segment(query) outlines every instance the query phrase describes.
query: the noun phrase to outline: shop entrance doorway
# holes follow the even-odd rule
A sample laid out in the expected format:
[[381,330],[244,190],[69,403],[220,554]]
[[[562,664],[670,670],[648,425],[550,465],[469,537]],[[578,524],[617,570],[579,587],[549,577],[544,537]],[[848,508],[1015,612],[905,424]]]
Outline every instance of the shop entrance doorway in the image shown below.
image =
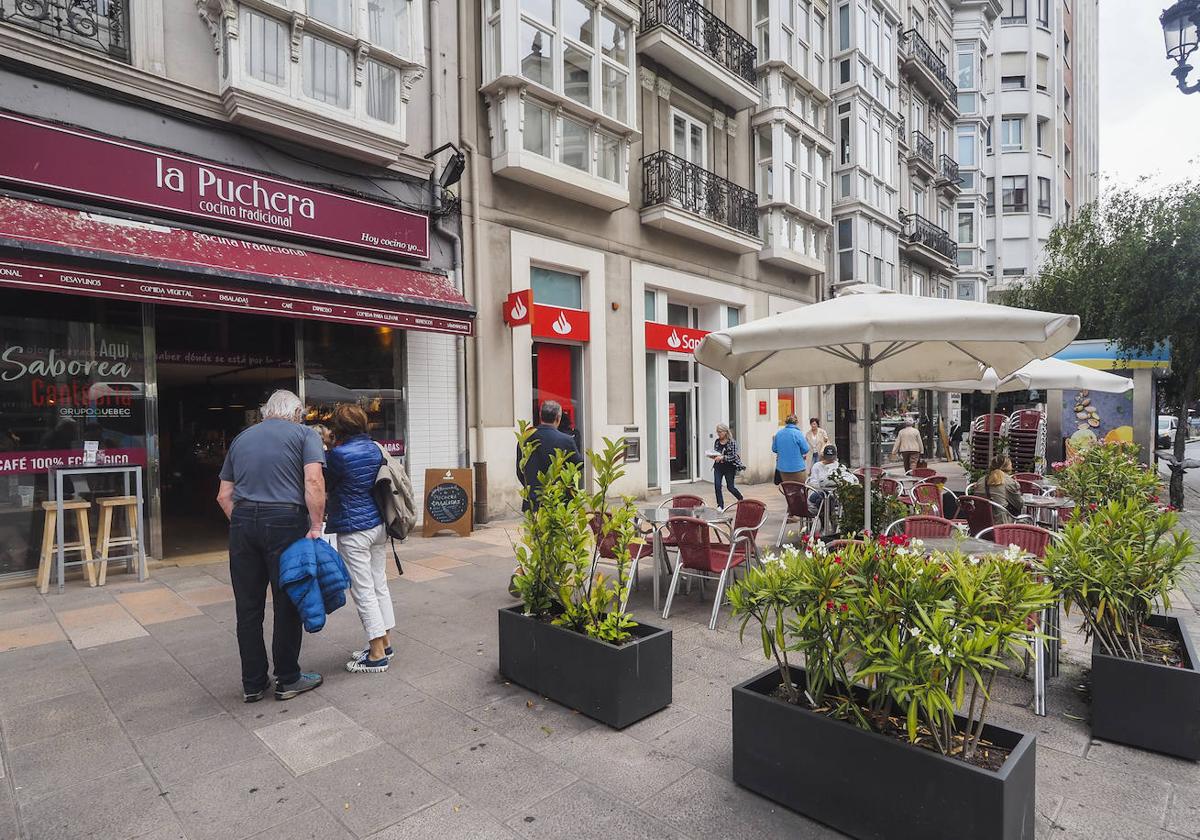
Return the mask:
[[226,551],[228,531],[224,516],[215,503],[219,472],[231,441],[241,431],[258,420],[258,408],[275,388],[297,389],[295,358],[296,336],[292,320],[199,310],[159,307],[156,315],[163,558],[177,558]]
[[685,390],[670,390],[668,402],[668,431],[670,470],[671,481],[691,482],[697,478],[695,463],[696,454],[695,439],[695,388],[689,387]]
[[541,404],[549,399],[558,402],[562,408],[562,418],[559,429],[575,438],[577,447],[582,451],[581,414],[580,410],[581,360],[581,348],[570,345],[545,342],[534,342],[532,351],[533,399],[531,422],[538,423]]

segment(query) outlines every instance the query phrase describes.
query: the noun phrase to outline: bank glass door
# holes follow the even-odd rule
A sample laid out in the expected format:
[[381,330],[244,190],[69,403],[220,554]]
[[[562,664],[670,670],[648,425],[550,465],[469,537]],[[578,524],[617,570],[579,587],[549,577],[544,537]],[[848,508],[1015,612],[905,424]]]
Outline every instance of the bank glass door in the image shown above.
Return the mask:
[[689,482],[696,479],[695,410],[695,391],[689,388],[681,390],[672,389],[669,393],[668,402],[668,429],[667,433],[669,449],[670,477],[672,481]]
[[577,447],[581,448],[582,434],[579,427],[581,420],[581,375],[582,357],[581,348],[571,345],[543,342],[534,342],[532,360],[533,391],[532,422],[537,423],[542,403],[549,400],[557,402],[563,409],[559,429],[575,438]]

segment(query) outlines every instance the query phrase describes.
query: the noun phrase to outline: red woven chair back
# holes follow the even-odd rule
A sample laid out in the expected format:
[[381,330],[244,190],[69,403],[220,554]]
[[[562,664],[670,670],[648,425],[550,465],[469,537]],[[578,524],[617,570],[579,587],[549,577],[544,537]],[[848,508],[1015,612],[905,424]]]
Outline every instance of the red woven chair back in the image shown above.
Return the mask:
[[909,470],[909,475],[919,478],[923,478],[935,475],[936,471],[933,469],[926,467],[917,467]]
[[828,544],[828,549],[831,551],[836,551],[851,545],[866,545],[866,541],[860,540],[840,539],[832,541]]
[[709,526],[704,520],[693,517],[670,517],[667,523],[667,528],[679,552],[680,561],[684,567],[707,571],[711,569]]
[[808,498],[809,492],[805,484],[798,482],[783,481],[779,486],[786,500],[788,517],[811,518],[812,514],[809,507]]
[[701,497],[687,494],[682,494],[671,497],[670,504],[670,508],[689,509],[702,507],[706,504]]
[[906,535],[916,538],[939,538],[950,537],[954,525],[948,520],[938,516],[917,515],[908,517],[904,521],[904,531]]
[[944,486],[948,480],[945,476],[935,473],[934,473],[922,479],[926,483],[935,484],[940,486]]
[[988,500],[972,495],[965,495],[958,498],[960,515],[966,518],[971,535],[978,534],[985,529],[991,528],[994,524],[993,510]]
[[1019,481],[1041,482],[1044,477],[1036,473],[1028,472],[1017,472],[1013,474],[1013,478]]
[[854,470],[854,475],[858,477],[860,480],[864,478],[865,474],[869,471],[872,481],[881,477],[885,474],[885,470],[880,467],[861,467]]
[[1016,479],[1020,488],[1020,492],[1024,494],[1041,495],[1043,491],[1039,485],[1025,479]]
[[735,531],[742,529],[751,529],[751,537],[756,539],[758,531],[765,519],[766,504],[759,500],[753,499],[743,499],[734,505],[734,514],[733,527]]
[[1016,523],[1018,524],[1005,524],[996,526],[992,533],[994,541],[1001,546],[1016,545],[1025,551],[1037,557],[1042,558],[1051,538],[1051,531],[1032,525]]
[[915,506],[924,511],[930,511],[939,518],[942,513],[941,491],[939,485],[923,482],[914,486],[911,493]]
[[903,485],[898,480],[888,477],[880,477],[877,482],[878,488],[882,494],[895,497],[900,497],[903,492]]

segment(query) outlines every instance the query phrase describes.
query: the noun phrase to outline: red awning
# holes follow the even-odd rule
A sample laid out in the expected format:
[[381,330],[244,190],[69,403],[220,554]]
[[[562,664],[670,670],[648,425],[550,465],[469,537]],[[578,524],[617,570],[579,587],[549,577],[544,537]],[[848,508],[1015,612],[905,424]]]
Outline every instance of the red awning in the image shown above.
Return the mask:
[[[290,313],[297,317],[391,324],[405,328],[471,334],[474,310],[446,276],[400,266],[311,252],[290,245],[268,244],[234,237],[136,221],[8,197],[0,196],[0,246],[21,250],[20,258],[0,257],[0,284],[111,297],[121,297],[211,308],[233,308]],[[105,266],[83,270],[64,264],[53,255],[104,261]],[[156,270],[155,276],[125,275],[116,263]],[[255,298],[268,303],[250,304]]]

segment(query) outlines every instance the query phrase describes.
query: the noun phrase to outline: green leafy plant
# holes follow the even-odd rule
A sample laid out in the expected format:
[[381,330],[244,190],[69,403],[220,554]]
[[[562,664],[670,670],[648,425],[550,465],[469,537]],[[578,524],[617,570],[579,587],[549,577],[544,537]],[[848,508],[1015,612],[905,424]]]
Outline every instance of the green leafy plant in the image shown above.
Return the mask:
[[[994,674],[1015,655],[1030,650],[1029,616],[1053,602],[1052,587],[1038,582],[1025,557],[1015,550],[976,560],[956,552],[926,557],[920,542],[901,537],[887,537],[830,551],[820,541],[805,541],[749,571],[729,592],[734,614],[741,619],[741,633],[757,624],[765,657],[774,660],[780,672],[779,696],[794,704],[804,700],[812,708],[866,729],[899,735],[945,754],[971,759],[981,747]],[[804,656],[805,680],[802,687],[796,680],[789,652]]]
[[1062,531],[1061,538],[1049,544],[1044,564],[1051,579],[1063,594],[1067,612],[1076,607],[1083,618],[1086,636],[1098,638],[1107,654],[1135,659],[1143,658],[1147,652],[1141,629],[1158,605],[1170,609],[1170,593],[1194,561],[1191,535],[1177,529],[1178,514],[1147,505],[1136,496],[1099,505],[1090,515],[1070,521]]
[[1137,461],[1139,449],[1135,444],[1126,442],[1092,443],[1066,460],[1052,465],[1053,474],[1059,488],[1076,503],[1078,511],[1086,514],[1109,502],[1135,501],[1144,506],[1153,506],[1158,504],[1159,477],[1155,470]]
[[[623,475],[624,442],[605,439],[603,451],[587,453],[593,472],[593,492],[585,492],[583,468],[561,450],[554,453],[547,468],[538,476],[540,488],[536,500],[522,516],[520,544],[514,546],[519,568],[511,581],[514,591],[522,600],[525,614],[617,645],[629,639],[636,624],[625,610],[624,597],[629,579],[633,547],[644,541],[636,523],[636,510],[629,496],[614,502],[608,497],[612,487]],[[592,572],[602,544],[612,548],[618,572],[614,580]],[[521,466],[522,470],[538,444],[532,438],[534,427],[523,421],[517,433]],[[529,501],[533,488],[523,487],[522,496]]]
[[[839,522],[839,531],[845,534],[862,531],[864,519],[864,488],[861,483],[847,481],[835,473],[832,478],[841,512]],[[889,524],[906,516],[909,512],[900,500],[879,490],[877,481],[871,483],[871,522],[868,529],[873,533],[882,533]]]

